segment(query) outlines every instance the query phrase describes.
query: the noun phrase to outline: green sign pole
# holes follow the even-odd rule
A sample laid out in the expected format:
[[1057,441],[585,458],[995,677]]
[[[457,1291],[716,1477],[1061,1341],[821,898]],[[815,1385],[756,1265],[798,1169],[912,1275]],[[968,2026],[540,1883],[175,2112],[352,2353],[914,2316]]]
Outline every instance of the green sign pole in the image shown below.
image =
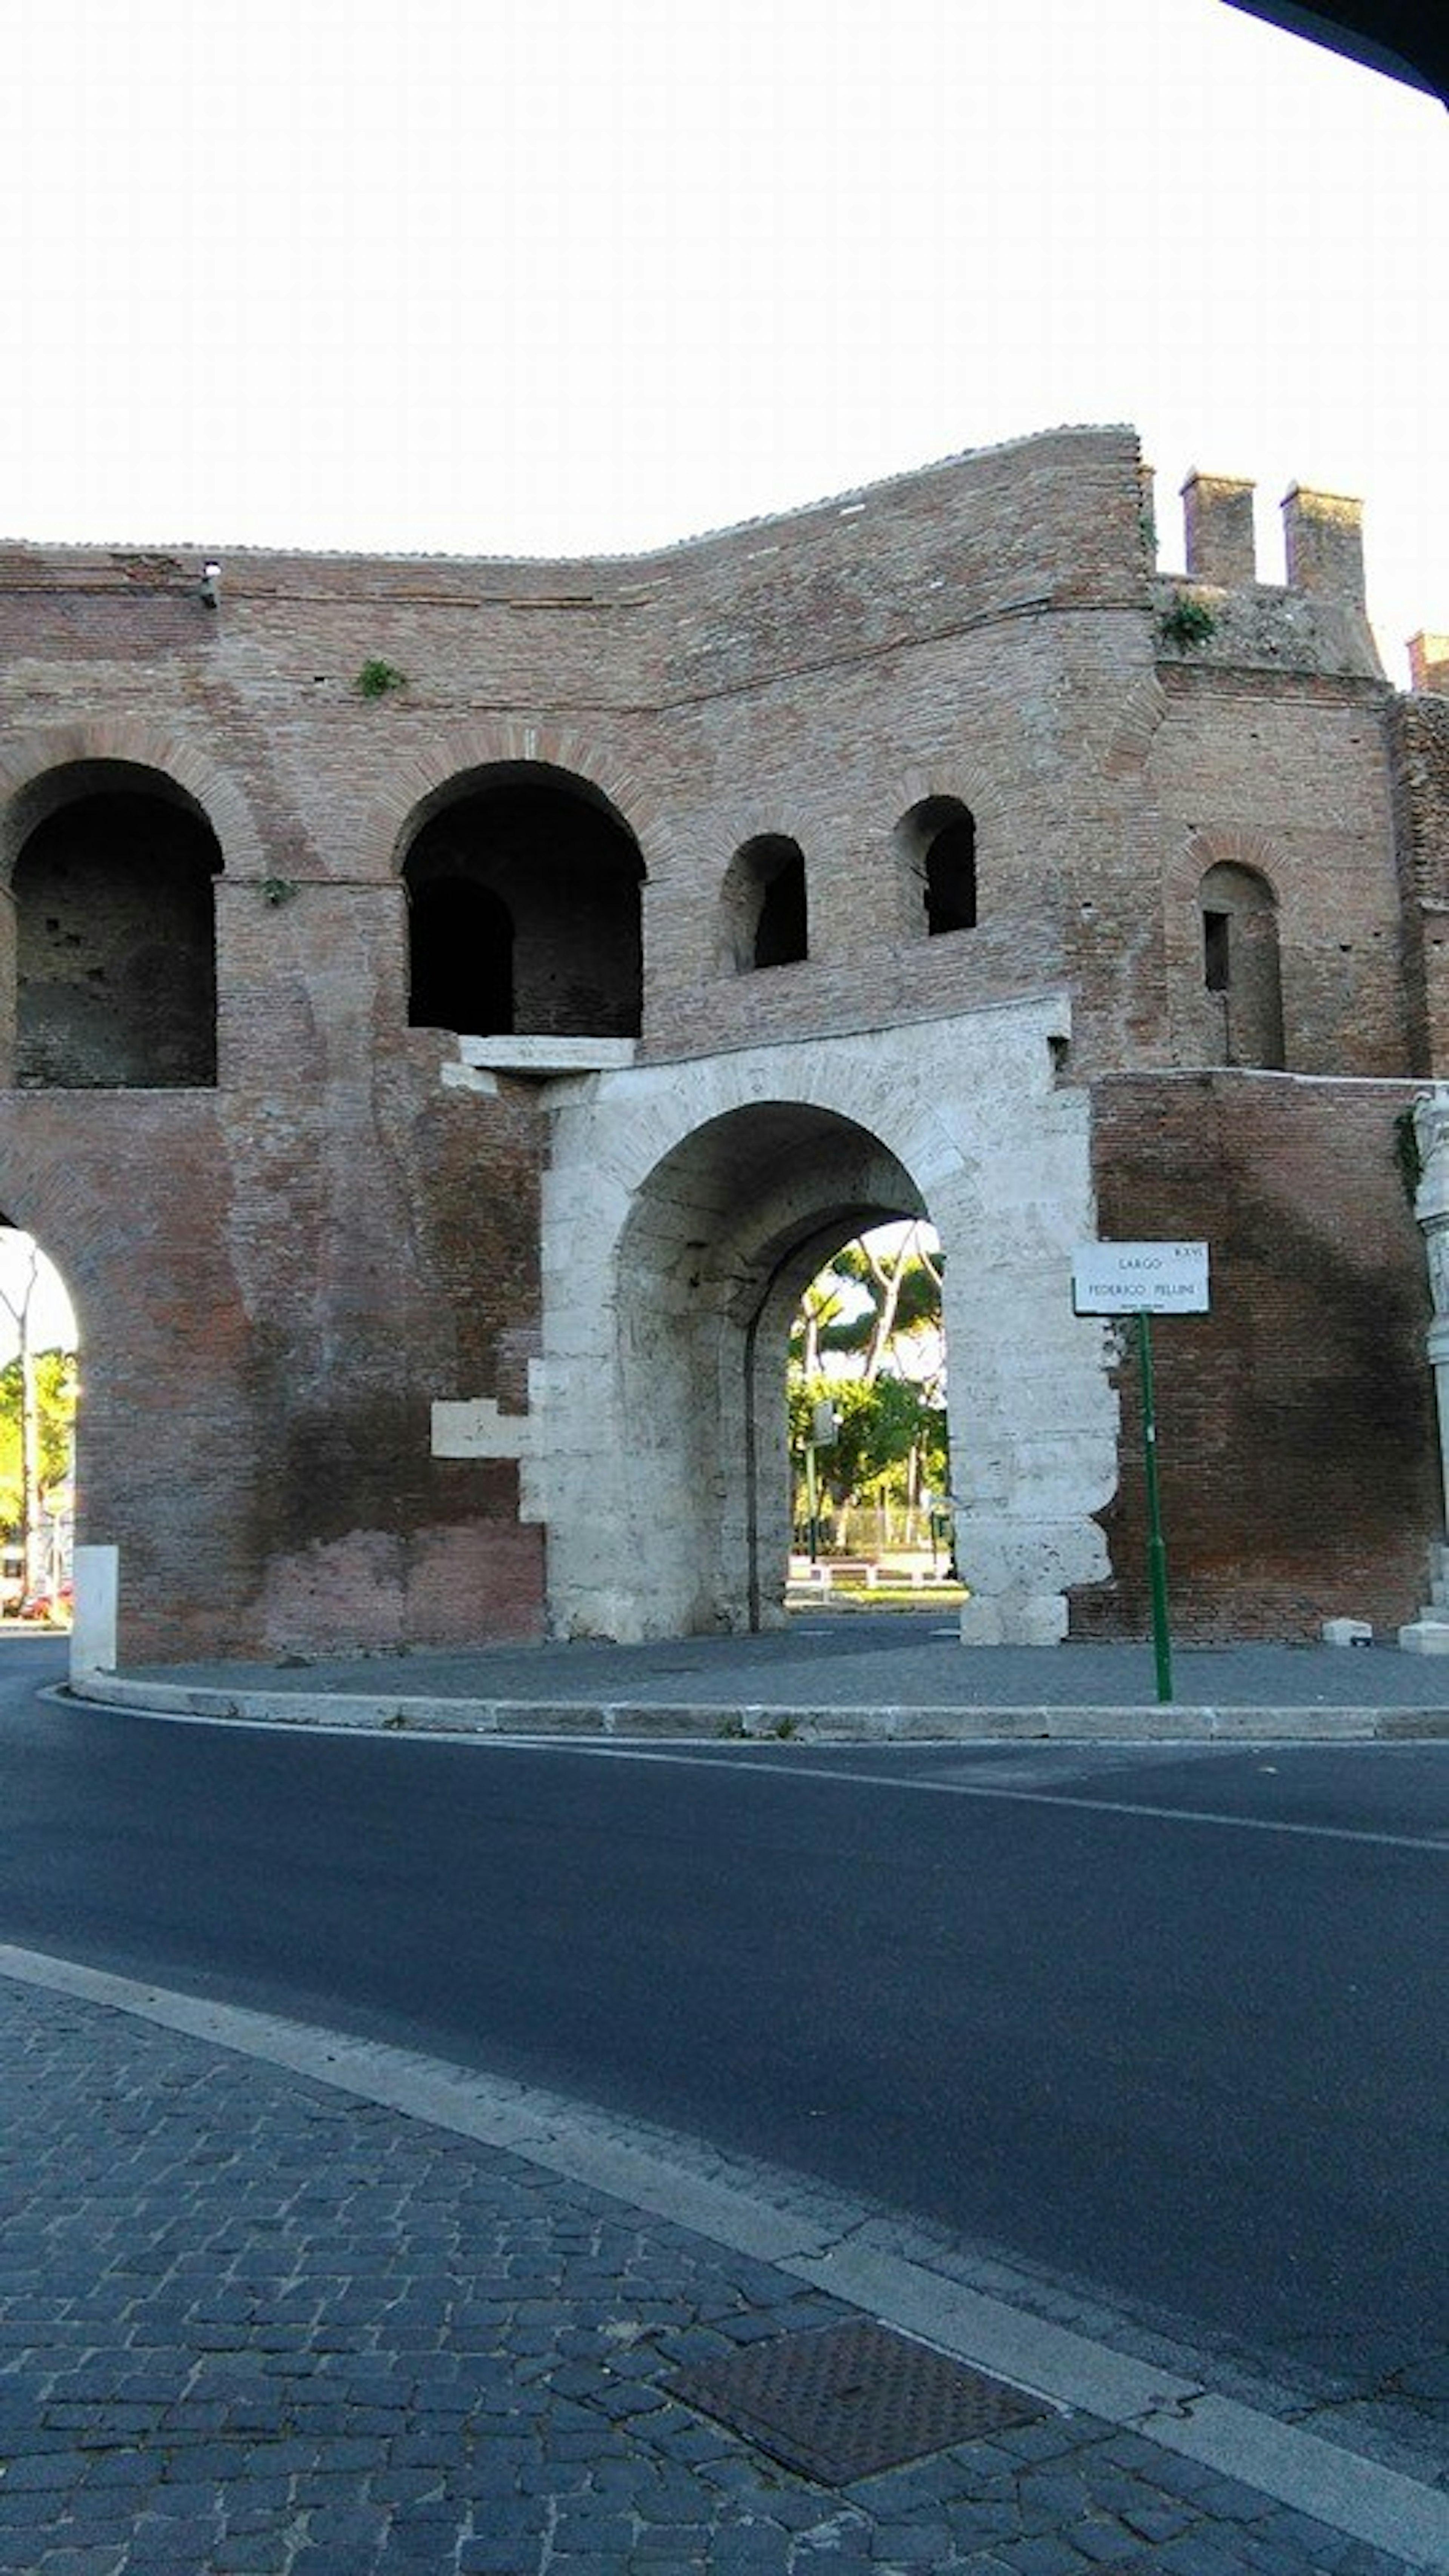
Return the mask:
[[1160,1704],[1171,1703],[1173,1695],[1170,1637],[1168,1619],[1166,1553],[1162,1527],[1158,1478],[1155,1403],[1149,1311],[1141,1309],[1137,1316],[1140,1365],[1148,1531],[1148,1570],[1152,1609],[1157,1698]]

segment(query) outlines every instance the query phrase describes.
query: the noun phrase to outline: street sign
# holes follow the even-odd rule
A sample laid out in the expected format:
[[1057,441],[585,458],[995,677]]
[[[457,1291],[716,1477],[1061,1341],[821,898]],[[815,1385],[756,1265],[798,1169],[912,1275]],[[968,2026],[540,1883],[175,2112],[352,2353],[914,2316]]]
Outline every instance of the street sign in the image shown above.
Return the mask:
[[1073,1255],[1072,1272],[1073,1309],[1079,1315],[1202,1313],[1209,1311],[1208,1245],[1203,1241],[1101,1242],[1078,1247]]
[[1158,1483],[1156,1418],[1151,1322],[1153,1314],[1192,1314],[1209,1312],[1208,1246],[1202,1241],[1104,1242],[1078,1247],[1072,1265],[1073,1310],[1078,1315],[1135,1315],[1139,1357],[1148,1535],[1147,1548],[1158,1700],[1164,1704],[1172,1700],[1171,1646],[1168,1615],[1167,1572]]

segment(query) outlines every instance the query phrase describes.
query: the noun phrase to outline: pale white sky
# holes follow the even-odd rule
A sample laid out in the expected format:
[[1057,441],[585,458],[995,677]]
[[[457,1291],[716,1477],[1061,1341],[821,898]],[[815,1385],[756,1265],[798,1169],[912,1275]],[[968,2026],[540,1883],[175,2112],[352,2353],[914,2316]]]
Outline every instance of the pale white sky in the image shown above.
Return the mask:
[[[32,1349],[77,1347],[76,1320],[62,1279],[45,1253],[40,1251],[28,1318]],[[0,1349],[0,1367],[9,1363],[21,1346],[15,1310],[25,1307],[33,1238],[8,1228],[0,1228]]]
[[1391,678],[1403,684],[1406,635],[1449,626],[1442,251],[1449,234],[1449,119],[1438,104],[1208,0],[387,0],[10,0],[0,132],[6,402],[0,440],[0,537],[552,555],[641,549],[1063,421],[1135,421],[1158,474],[1164,569],[1181,565],[1178,485],[1192,464],[1259,480],[1262,577],[1282,578],[1277,502],[1294,478],[1366,499],[1371,601]]

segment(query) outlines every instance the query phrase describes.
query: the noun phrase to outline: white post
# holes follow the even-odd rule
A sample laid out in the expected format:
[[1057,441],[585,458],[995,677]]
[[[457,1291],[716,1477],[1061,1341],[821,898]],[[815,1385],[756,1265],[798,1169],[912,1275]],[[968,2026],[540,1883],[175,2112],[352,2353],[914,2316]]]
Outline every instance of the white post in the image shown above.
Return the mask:
[[73,1684],[92,1674],[116,1671],[120,1551],[114,1546],[78,1546],[74,1551],[74,1595],[70,1655],[70,1677]]

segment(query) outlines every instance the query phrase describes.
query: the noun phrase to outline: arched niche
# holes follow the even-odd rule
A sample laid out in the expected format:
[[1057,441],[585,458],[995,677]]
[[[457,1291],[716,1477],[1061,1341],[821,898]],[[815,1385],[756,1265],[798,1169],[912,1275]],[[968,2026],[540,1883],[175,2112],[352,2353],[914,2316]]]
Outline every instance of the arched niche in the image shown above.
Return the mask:
[[1198,895],[1200,984],[1209,1026],[1216,1036],[1218,1061],[1231,1065],[1281,1070],[1286,1062],[1277,905],[1271,884],[1259,871],[1227,860],[1209,866],[1200,880]]
[[31,784],[8,818],[15,945],[14,1081],[21,1087],[191,1087],[215,1084],[217,1071],[214,882],[222,867],[222,850],[209,820],[190,793],[160,771],[121,761],[83,761],[44,774]]
[[582,780],[535,764],[511,763],[468,774],[431,799],[404,839],[402,874],[409,900],[409,1023],[466,1035],[637,1037],[640,1029],[642,978],[640,895],[644,866],[633,834],[601,793]]

